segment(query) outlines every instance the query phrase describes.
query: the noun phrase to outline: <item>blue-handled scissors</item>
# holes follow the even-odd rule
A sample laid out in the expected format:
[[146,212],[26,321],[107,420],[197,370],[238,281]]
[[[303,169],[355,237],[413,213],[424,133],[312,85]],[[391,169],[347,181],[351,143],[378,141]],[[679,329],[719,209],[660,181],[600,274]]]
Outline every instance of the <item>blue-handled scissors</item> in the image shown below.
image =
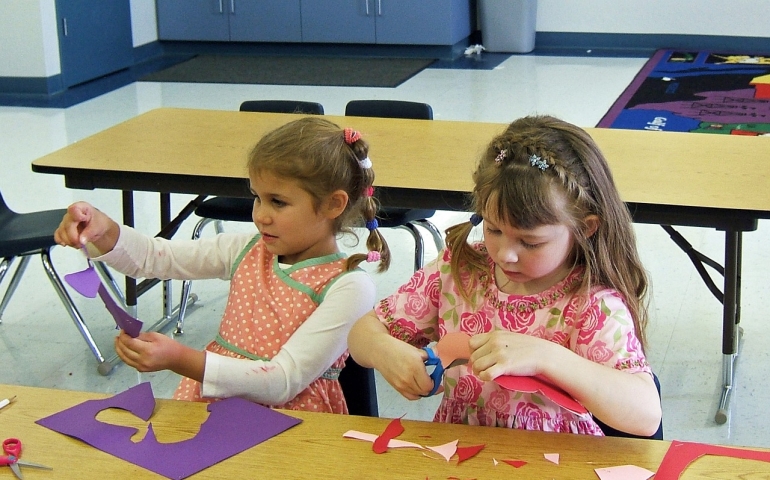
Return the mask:
[[432,389],[429,394],[422,396],[425,397],[429,397],[435,395],[442,382],[444,370],[450,368],[468,363],[468,359],[457,359],[452,362],[446,367],[444,367],[440,358],[436,354],[432,348],[428,347],[422,347],[427,353],[428,357],[423,363],[428,367],[434,366],[432,371],[429,374],[434,384]]
[[21,441],[15,438],[9,438],[3,441],[2,446],[5,455],[0,455],[0,466],[9,466],[15,475],[19,480],[23,480],[23,476],[21,471],[20,466],[26,466],[32,468],[36,468],[52,470],[52,467],[47,466],[21,460],[20,457],[22,450],[22,445]]

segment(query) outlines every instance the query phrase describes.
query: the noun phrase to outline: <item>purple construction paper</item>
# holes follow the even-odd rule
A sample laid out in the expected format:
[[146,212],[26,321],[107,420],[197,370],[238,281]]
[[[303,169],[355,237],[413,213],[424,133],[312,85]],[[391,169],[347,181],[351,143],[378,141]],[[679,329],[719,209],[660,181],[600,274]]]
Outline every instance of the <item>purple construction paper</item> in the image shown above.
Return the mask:
[[131,337],[136,338],[141,331],[143,324],[144,323],[127,314],[112,298],[107,291],[103,284],[100,283],[98,289],[98,293],[105,305],[107,309],[113,317],[117,325],[127,333]]
[[150,383],[145,382],[107,399],[87,401],[68,409],[36,421],[40,425],[63,434],[77,438],[100,450],[169,478],[182,479],[252,447],[300,423],[300,420],[240,398],[228,398],[208,405],[209,417],[201,426],[199,433],[193,438],[175,443],[158,443],[150,422],[145,439],[137,443],[131,442],[131,437],[137,432],[137,428],[120,426],[99,422],[95,416],[106,408],[122,408],[147,421],[153,413],[155,402]]
[[93,265],[91,265],[85,270],[65,275],[65,281],[75,290],[82,295],[89,298],[95,298],[97,294],[101,281]]

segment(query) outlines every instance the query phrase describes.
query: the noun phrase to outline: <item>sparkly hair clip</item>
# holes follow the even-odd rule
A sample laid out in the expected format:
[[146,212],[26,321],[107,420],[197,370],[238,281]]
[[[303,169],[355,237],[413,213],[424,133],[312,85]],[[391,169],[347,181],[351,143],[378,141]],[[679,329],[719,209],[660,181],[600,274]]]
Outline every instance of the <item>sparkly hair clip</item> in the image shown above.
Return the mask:
[[495,164],[499,165],[505,158],[507,153],[507,149],[502,149],[495,158],[494,160]]
[[368,156],[363,159],[358,160],[358,162],[362,169],[368,169],[372,168],[372,162],[371,160]]
[[357,141],[361,139],[361,134],[357,131],[350,128],[344,128],[344,140],[346,144],[351,145]]
[[541,171],[545,171],[549,166],[549,164],[539,156],[534,154],[532,154],[529,158],[530,165],[535,167],[541,170]]
[[369,251],[367,254],[366,261],[369,263],[377,262],[381,260],[381,256],[380,252],[374,251]]
[[469,221],[474,226],[478,226],[481,222],[483,220],[482,216],[474,213],[475,214],[472,214]]

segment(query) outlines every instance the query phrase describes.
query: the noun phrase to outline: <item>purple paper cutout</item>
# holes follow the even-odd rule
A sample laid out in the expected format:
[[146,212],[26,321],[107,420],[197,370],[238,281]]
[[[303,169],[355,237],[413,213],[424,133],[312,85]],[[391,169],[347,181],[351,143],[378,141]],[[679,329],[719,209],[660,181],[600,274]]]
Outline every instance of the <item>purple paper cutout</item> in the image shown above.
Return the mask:
[[98,294],[115,321],[118,327],[122,329],[131,337],[136,338],[142,330],[143,322],[131,316],[120,307],[109,294],[100,279],[90,259],[88,259],[89,267],[82,271],[65,275],[65,281],[74,289],[82,295],[93,299]]
[[122,408],[147,421],[151,417],[155,404],[150,382],[144,382],[110,398],[88,401],[36,421],[40,425],[63,434],[77,438],[100,450],[169,478],[176,479],[185,478],[269,439],[298,424],[301,420],[237,397],[228,398],[208,405],[209,418],[201,425],[199,433],[194,438],[174,443],[158,443],[150,422],[144,440],[134,443],[130,438],[137,432],[136,428],[108,424],[96,420],[96,415],[106,408]]

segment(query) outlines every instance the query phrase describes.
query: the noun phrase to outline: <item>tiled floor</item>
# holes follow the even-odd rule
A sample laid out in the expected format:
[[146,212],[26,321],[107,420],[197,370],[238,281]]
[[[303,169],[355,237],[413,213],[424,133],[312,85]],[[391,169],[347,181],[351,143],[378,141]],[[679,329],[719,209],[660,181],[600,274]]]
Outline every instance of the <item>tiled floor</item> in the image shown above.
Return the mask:
[[[428,68],[395,89],[317,87],[136,83],[66,109],[0,107],[0,189],[10,206],[20,212],[64,207],[76,200],[87,200],[119,219],[120,194],[113,191],[79,191],[65,188],[61,177],[31,173],[30,161],[155,107],[183,107],[235,110],[244,99],[285,98],[320,101],[328,114],[342,115],[348,99],[385,98],[425,101],[433,106],[436,119],[507,122],[525,114],[550,113],[582,126],[594,126],[646,60],[638,58],[589,58],[528,55],[511,57],[492,70]],[[770,336],[763,323],[770,255],[763,246],[770,238],[770,223],[761,220],[758,231],[745,235],[744,253],[742,326],[745,330],[745,344],[738,364],[737,385],[733,398],[729,424],[720,425],[713,423],[721,383],[721,305],[711,296],[687,258],[657,225],[636,225],[641,255],[653,282],[649,357],[662,382],[665,437],[672,439],[770,447],[770,419],[764,412],[770,401],[770,355],[764,347]],[[169,397],[179,378],[169,373],[141,375],[121,364],[107,377],[98,375],[95,362],[46,279],[38,259],[34,259],[0,323],[0,383],[112,392],[119,392],[141,380],[151,380],[157,397]],[[220,281],[199,281],[193,286],[201,301],[190,311],[184,342],[201,348],[214,335],[225,300],[227,284]],[[412,245],[408,235],[395,230],[387,234],[397,260],[391,271],[376,277],[380,297],[389,293],[409,277]],[[407,402],[380,382],[379,397],[381,416],[431,419],[436,399]],[[112,356],[113,324],[99,302],[72,295],[106,356]],[[681,228],[686,237],[698,249],[718,260],[722,257],[723,241],[719,232],[694,228]],[[136,194],[139,228],[149,233],[157,230],[157,194]],[[62,275],[85,267],[80,255],[71,249],[55,248],[52,259]],[[138,317],[151,322],[160,316],[160,293],[154,290],[140,299]],[[468,217],[463,213],[438,212],[434,220],[442,228]],[[189,236],[194,223],[192,218],[184,224],[180,235]],[[181,208],[189,197],[173,196],[174,208]],[[230,229],[254,228],[246,225],[229,225]],[[0,399],[13,393],[0,391]],[[427,241],[429,256],[435,255]],[[371,152],[376,166],[376,151]]]

